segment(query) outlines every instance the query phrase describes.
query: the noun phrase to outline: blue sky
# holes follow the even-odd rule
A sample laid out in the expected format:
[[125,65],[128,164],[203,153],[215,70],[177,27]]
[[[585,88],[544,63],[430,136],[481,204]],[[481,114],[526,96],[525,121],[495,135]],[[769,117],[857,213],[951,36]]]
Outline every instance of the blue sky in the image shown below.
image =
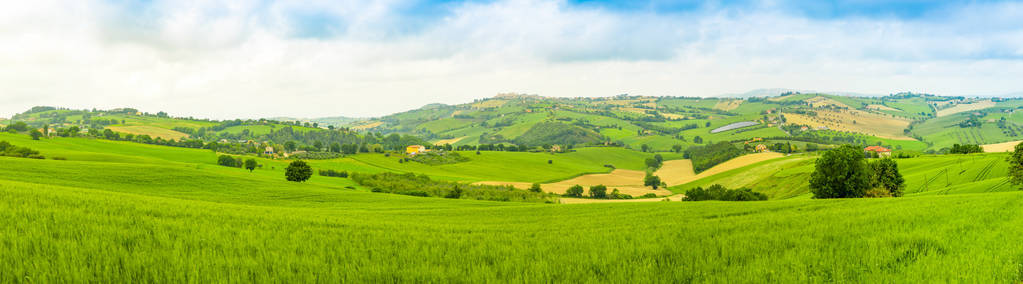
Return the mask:
[[783,88],[880,94],[909,91],[954,95],[993,95],[1022,92],[1017,77],[1023,73],[1023,3],[1010,1],[676,1],[499,0],[471,1],[385,0],[378,1],[162,0],[94,0],[72,1],[41,0],[10,3],[0,13],[0,90],[5,103],[0,105],[0,116],[8,116],[38,104],[85,108],[136,107],[148,111],[217,118],[281,116],[375,116],[411,109],[430,103],[460,103],[511,91],[549,96],[607,96],[616,94],[710,96],[766,88]]

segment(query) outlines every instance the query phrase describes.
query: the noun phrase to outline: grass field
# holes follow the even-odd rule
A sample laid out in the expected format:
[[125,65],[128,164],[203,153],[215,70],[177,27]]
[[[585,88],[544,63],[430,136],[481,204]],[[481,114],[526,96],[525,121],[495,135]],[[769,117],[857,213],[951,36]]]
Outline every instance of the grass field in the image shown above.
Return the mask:
[[114,125],[105,127],[105,128],[115,132],[138,135],[148,135],[153,138],[172,139],[177,140],[188,137],[190,135],[183,133],[168,129],[151,126],[118,126]]
[[[1,278],[35,282],[143,281],[212,282],[224,280],[305,282],[502,281],[545,282],[633,281],[652,282],[743,282],[753,279],[783,282],[882,282],[895,278],[912,282],[1013,282],[1023,280],[1023,241],[1013,228],[1023,226],[1022,193],[1012,193],[863,200],[806,200],[748,203],[699,202],[693,203],[664,202],[566,205],[522,205],[409,197],[338,190],[338,201],[308,195],[306,185],[297,185],[278,199],[305,195],[310,203],[331,204],[308,209],[265,203],[238,192],[233,203],[151,196],[155,192],[117,193],[96,189],[7,181],[0,185],[0,229],[6,237],[0,245]],[[0,158],[0,164],[9,165],[11,158]],[[256,186],[257,191],[268,190],[271,186]]]
[[[1013,229],[1023,226],[1023,196],[1020,192],[965,194],[984,191],[972,181],[995,182],[1001,173],[991,163],[1005,158],[1003,154],[928,157],[901,161],[913,197],[894,199],[833,200],[800,199],[746,203],[691,202],[600,203],[559,205],[425,198],[370,192],[346,179],[315,176],[305,184],[284,181],[279,161],[260,160],[268,166],[254,171],[212,165],[217,154],[207,151],[77,138],[32,140],[24,135],[0,134],[0,139],[39,150],[46,156],[67,156],[67,161],[0,157],[0,266],[0,278],[18,282],[215,282],[227,280],[251,282],[713,282],[746,282],[752,279],[774,282],[884,282],[893,278],[913,282],[1017,282],[1023,280],[1023,237]],[[649,154],[612,148],[584,148],[575,153],[554,156],[556,163],[620,160],[619,168],[643,167],[629,162]],[[929,174],[936,162],[967,171],[950,176],[954,195],[931,186],[918,191],[919,182],[938,182]],[[492,155],[495,163],[520,163],[551,154],[510,153],[506,156]],[[516,166],[517,173],[486,173],[498,176],[535,176],[544,174],[544,167]],[[800,159],[796,156],[762,161],[757,164]],[[344,164],[373,158],[359,155]],[[339,159],[316,163],[341,164]]]
[[[910,195],[952,194],[1012,191],[1017,189],[1009,184],[1007,178],[1008,165],[1005,161],[1007,153],[988,153],[964,155],[927,155],[915,158],[896,159],[900,172],[905,179],[905,194]],[[688,183],[671,187],[672,192],[680,193],[697,186],[708,186],[714,184],[720,184],[730,188],[747,187],[766,194],[773,199],[802,198],[809,197],[809,176],[813,172],[816,155],[795,155],[789,157],[760,161],[701,177]]]

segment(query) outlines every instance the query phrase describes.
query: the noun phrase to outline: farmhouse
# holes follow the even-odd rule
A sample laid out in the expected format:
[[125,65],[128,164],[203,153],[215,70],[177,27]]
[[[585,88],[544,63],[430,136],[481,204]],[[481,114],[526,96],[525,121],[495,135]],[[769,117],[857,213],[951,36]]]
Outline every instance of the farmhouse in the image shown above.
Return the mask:
[[273,155],[275,152],[273,147],[268,146],[268,147],[265,148],[264,154],[267,155]]
[[415,155],[426,151],[426,147],[425,147],[421,145],[411,145],[406,148],[406,154],[411,155]]
[[758,144],[757,146],[756,144],[755,151],[758,152],[766,152],[768,149],[766,145],[762,144]]
[[890,157],[891,155],[891,150],[881,146],[869,146],[864,149],[865,154],[869,157]]

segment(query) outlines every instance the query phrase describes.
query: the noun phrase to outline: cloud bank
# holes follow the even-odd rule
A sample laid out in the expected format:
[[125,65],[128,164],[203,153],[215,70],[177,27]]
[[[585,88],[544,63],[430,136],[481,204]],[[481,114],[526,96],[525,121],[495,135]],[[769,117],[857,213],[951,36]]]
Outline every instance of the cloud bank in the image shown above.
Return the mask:
[[1018,92],[1023,71],[1023,4],[1012,2],[947,2],[930,6],[913,2],[870,5],[862,1],[838,2],[823,6],[809,2],[740,1],[731,3],[649,2],[627,5],[613,2],[535,1],[527,0],[483,1],[40,1],[9,2],[0,13],[0,116],[8,117],[36,105],[94,108],[136,107],[145,111],[221,119],[284,116],[374,116],[412,109],[432,102],[459,103],[504,92],[532,93],[548,96],[606,96],[619,94],[707,96],[776,87],[884,94],[903,90],[953,95],[985,95]]

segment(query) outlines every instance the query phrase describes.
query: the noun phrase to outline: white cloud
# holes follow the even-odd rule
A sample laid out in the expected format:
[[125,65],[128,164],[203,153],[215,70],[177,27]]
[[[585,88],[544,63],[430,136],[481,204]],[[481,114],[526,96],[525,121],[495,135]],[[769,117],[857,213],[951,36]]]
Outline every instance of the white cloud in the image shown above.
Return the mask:
[[[673,14],[585,9],[550,1],[509,0],[491,3],[454,5],[450,14],[428,21],[402,21],[405,3],[389,1],[262,2],[258,1],[158,1],[150,6],[127,9],[96,1],[22,1],[0,11],[0,116],[9,116],[35,105],[108,108],[130,106],[153,112],[163,110],[178,115],[219,118],[286,116],[372,116],[410,109],[432,102],[457,103],[510,91],[556,96],[602,96],[622,94],[705,96],[774,87],[883,93],[911,90],[953,95],[994,94],[1018,91],[1017,74],[1023,74],[1023,8],[1017,4],[977,4],[939,13],[945,18],[912,20],[857,18],[823,20],[798,17],[768,5],[742,10],[715,9]],[[309,24],[294,15],[313,15],[333,24],[311,37],[296,36]]]

